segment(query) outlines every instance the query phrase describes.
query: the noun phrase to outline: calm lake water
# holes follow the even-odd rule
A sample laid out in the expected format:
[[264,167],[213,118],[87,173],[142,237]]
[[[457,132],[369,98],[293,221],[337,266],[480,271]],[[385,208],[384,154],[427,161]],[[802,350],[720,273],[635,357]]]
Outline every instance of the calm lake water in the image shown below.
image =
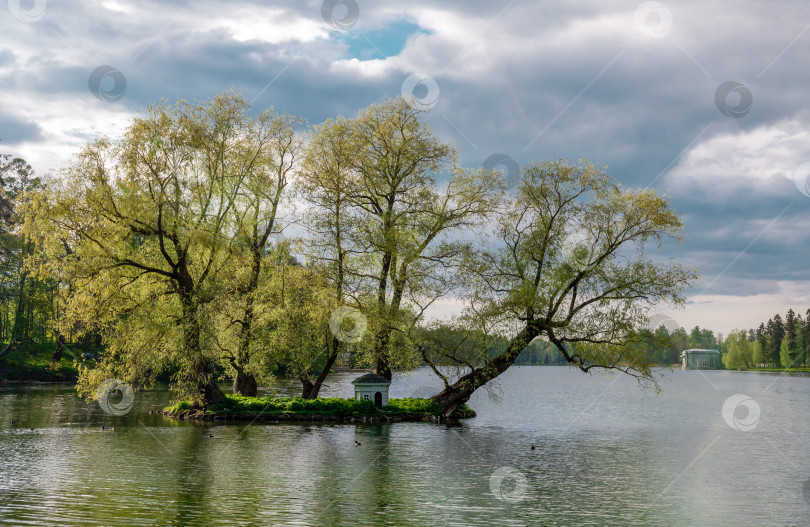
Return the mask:
[[[497,398],[478,392],[470,403],[479,416],[459,424],[399,423],[384,425],[303,425],[231,423],[185,423],[147,412],[163,407],[172,398],[165,389],[137,394],[130,413],[114,417],[78,399],[72,389],[57,387],[0,388],[0,525],[426,525],[807,526],[810,516],[810,377],[719,371],[667,371],[661,395],[639,389],[632,377],[586,375],[563,367],[524,367],[511,369],[500,380]],[[430,395],[439,384],[427,370],[394,379],[390,396]],[[350,397],[352,373],[332,377],[326,395]],[[101,426],[116,426],[116,431],[101,431]]]

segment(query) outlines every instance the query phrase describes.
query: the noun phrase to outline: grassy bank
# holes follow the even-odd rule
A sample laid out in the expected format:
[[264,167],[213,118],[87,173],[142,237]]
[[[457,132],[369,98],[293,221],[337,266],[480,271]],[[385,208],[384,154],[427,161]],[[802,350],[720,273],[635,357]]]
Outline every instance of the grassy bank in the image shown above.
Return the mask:
[[23,344],[12,350],[0,367],[0,381],[75,382],[78,375],[74,362],[74,355],[66,349],[60,363],[54,365],[50,362],[54,349],[54,344],[43,343],[45,344]]
[[796,373],[803,372],[810,372],[810,367],[801,367],[797,368],[792,368],[788,369],[782,368],[739,368],[736,370],[743,371],[766,372]]
[[[402,399],[390,399],[388,406],[378,409],[372,401],[336,398],[303,399],[299,398],[258,398],[227,394],[225,402],[210,407],[203,414],[222,418],[251,416],[268,417],[278,416],[283,417],[330,417],[343,419],[358,418],[386,418],[397,417],[411,420],[439,415],[440,411],[438,403],[431,399],[406,398]],[[186,416],[194,412],[189,401],[181,401],[175,405],[165,408],[164,412],[177,416]],[[474,417],[476,413],[465,404],[458,409],[454,417],[463,418]]]

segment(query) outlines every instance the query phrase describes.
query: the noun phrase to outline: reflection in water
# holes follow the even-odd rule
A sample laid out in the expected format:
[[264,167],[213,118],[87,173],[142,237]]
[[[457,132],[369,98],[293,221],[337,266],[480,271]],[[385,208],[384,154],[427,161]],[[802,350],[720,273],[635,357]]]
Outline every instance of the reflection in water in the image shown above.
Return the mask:
[[[501,382],[502,398],[498,404],[478,393],[471,402],[479,417],[451,424],[412,423],[323,425],[256,423],[186,423],[147,413],[168,403],[171,397],[164,389],[138,394],[132,412],[115,417],[77,399],[71,389],[49,387],[0,389],[0,524],[195,525],[228,524],[282,525],[805,525],[810,509],[802,495],[810,473],[810,451],[803,445],[810,434],[810,378],[731,372],[671,372],[660,395],[640,391],[632,379],[583,375],[563,368],[526,368],[511,370]],[[746,394],[761,407],[761,419],[751,432],[729,428],[720,412],[725,400],[733,394]],[[404,397],[423,387],[439,387],[425,370],[394,380],[391,397]],[[350,396],[352,373],[333,378],[326,395]]]

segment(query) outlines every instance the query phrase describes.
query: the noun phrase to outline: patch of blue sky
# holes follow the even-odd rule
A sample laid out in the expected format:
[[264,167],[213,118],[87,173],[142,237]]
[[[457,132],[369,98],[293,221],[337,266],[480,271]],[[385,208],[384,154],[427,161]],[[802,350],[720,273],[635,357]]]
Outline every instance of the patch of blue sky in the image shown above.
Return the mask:
[[409,37],[418,33],[428,33],[415,23],[405,20],[399,20],[383,28],[372,31],[358,31],[359,28],[346,32],[344,37],[348,53],[351,57],[363,61],[367,60],[382,59],[398,55],[404,47]]

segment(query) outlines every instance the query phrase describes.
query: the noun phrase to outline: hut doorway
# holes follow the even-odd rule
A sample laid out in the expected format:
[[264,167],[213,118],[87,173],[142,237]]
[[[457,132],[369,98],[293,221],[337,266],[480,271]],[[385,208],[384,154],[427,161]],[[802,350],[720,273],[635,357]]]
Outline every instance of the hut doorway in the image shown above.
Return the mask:
[[374,402],[377,407],[380,408],[382,407],[382,393],[378,391],[374,393]]

